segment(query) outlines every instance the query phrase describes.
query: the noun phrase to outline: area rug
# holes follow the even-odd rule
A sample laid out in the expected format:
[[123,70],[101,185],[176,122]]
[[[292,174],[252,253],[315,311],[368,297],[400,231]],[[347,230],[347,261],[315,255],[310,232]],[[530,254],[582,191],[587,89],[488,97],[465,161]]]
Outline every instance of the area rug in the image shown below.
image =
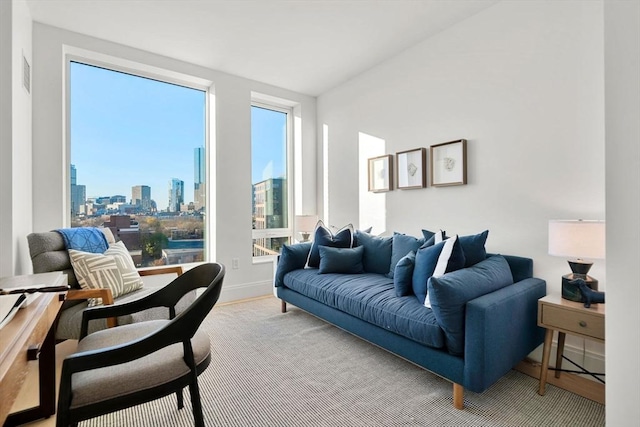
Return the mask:
[[[603,426],[605,422],[604,406],[548,384],[545,397],[537,394],[538,380],[513,370],[482,394],[465,392],[465,410],[453,409],[451,383],[290,305],[287,313],[281,314],[279,300],[271,297],[215,307],[203,324],[212,339],[212,363],[199,378],[206,426],[422,426]],[[177,410],[175,395],[146,404],[84,422],[81,426],[193,426],[193,419],[187,391],[184,410]]]

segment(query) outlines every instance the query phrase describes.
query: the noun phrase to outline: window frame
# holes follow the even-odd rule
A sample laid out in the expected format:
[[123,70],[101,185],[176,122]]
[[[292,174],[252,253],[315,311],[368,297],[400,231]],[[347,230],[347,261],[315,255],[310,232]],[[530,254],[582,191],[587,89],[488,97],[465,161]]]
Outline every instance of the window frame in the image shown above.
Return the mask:
[[[205,103],[204,142],[206,160],[205,165],[206,195],[205,212],[215,212],[215,178],[212,168],[215,163],[212,130],[215,124],[213,115],[215,96],[213,81],[175,71],[88,50],[71,46],[64,46],[63,50],[64,66],[64,83],[63,134],[64,138],[63,149],[63,201],[62,205],[64,226],[71,227],[71,178],[70,174],[71,160],[71,63],[75,62],[108,70],[197,90],[204,92]],[[215,241],[215,217],[207,213],[204,217],[204,251],[203,258],[206,263],[215,259],[216,254]]]
[[[293,119],[294,107],[287,105],[261,99],[254,95],[251,100],[250,108],[256,107],[274,111],[286,114],[286,136],[285,149],[286,163],[285,168],[286,172],[287,192],[287,205],[288,227],[284,228],[256,229],[251,228],[252,233],[251,244],[252,248],[254,240],[264,238],[272,238],[287,237],[291,243],[293,236],[293,225],[292,225],[294,209],[294,191],[292,179],[293,167]],[[253,256],[253,248],[252,251],[252,261],[254,264],[272,262],[276,255]],[[253,165],[253,152],[251,152],[251,165]],[[252,181],[251,186],[255,185]],[[250,144],[253,145],[253,139]]]

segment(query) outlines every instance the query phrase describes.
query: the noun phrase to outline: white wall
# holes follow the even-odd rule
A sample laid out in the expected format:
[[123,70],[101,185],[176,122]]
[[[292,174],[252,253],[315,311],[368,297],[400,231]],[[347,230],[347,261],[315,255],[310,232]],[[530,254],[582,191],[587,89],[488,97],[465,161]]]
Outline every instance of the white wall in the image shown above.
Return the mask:
[[611,285],[607,293],[606,346],[607,391],[606,398],[606,423],[611,426],[624,426],[640,419],[640,364],[638,360],[640,353],[640,336],[637,331],[640,320],[640,283],[637,270],[640,259],[640,1],[606,1],[604,9],[606,116],[606,157],[607,257],[608,279]]
[[0,211],[0,276],[15,275],[30,268],[30,260],[26,241],[23,237],[30,231],[32,219],[31,212],[31,135],[32,97],[23,86],[23,55],[32,65],[32,23],[28,8],[24,0],[13,0],[9,2],[2,2],[0,17],[2,35],[0,43],[0,52],[2,76],[0,80],[1,95],[0,130],[0,198],[3,202]]
[[[215,165],[213,170],[215,183],[215,248],[218,261],[228,266],[221,300],[241,298],[269,294],[272,286],[272,263],[252,265],[251,240],[251,208],[250,107],[252,91],[290,100],[299,103],[302,116],[303,163],[312,165],[315,157],[315,125],[316,107],[314,98],[146,52],[34,22],[34,64],[33,153],[34,189],[33,229],[39,231],[55,229],[65,225],[64,201],[66,172],[63,110],[64,106],[64,59],[63,50],[66,45],[191,76],[213,82],[215,97],[215,134],[212,139],[215,144]],[[303,202],[303,209],[315,209],[315,181],[308,179],[302,183],[307,198]],[[239,270],[231,269],[231,258],[239,258]]]
[[[468,184],[464,186],[401,191],[397,190],[375,196],[386,197],[387,233],[396,231],[419,235],[421,228],[446,230],[450,234],[473,234],[489,229],[487,249],[493,252],[533,257],[535,275],[547,280],[548,292],[560,292],[560,277],[570,271],[565,259],[547,255],[548,219],[605,219],[604,152],[604,100],[603,7],[601,2],[564,1],[560,2],[506,2],[495,5],[415,46],[318,98],[318,129],[328,126],[329,162],[329,222],[337,227],[350,222],[365,228],[371,224],[358,224],[358,168],[366,168],[366,163],[358,161],[358,132],[386,140],[386,154],[463,138],[468,140]],[[606,288],[605,261],[599,260],[590,273],[601,281],[601,289]],[[602,361],[603,345],[586,341],[586,353]],[[568,338],[566,343],[584,358],[583,341]]]

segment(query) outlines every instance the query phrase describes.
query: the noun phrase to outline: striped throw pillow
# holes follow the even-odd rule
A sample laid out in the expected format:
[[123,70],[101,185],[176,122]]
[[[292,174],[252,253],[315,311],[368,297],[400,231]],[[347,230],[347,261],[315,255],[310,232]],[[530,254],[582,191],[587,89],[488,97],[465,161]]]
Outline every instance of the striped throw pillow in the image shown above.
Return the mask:
[[[116,242],[103,254],[97,254],[74,250],[68,250],[73,270],[82,289],[96,289],[107,288],[111,290],[114,299],[141,288],[143,284],[128,251],[122,242]],[[101,298],[93,298],[89,300],[89,307],[102,304]]]

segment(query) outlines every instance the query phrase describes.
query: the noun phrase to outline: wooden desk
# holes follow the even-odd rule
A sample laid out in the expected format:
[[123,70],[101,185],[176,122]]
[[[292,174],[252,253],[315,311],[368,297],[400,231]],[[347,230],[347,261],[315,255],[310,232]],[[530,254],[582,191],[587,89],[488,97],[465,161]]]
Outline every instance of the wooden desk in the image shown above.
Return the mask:
[[[55,330],[54,325],[66,293],[35,293],[39,296],[26,307],[18,311],[12,320],[0,330],[0,424],[7,426],[19,425],[55,414]],[[12,414],[9,412],[26,378],[28,369],[28,361],[39,359],[40,406]],[[65,285],[67,281],[66,275],[58,272],[10,277],[0,279],[0,288],[6,288],[36,284]]]
[[[544,396],[546,386],[553,335],[554,331],[558,330],[558,342],[555,377],[560,378],[561,371],[557,369],[561,368],[566,333],[579,337],[604,343],[605,335],[605,304],[592,304],[590,308],[585,308],[583,303],[575,302],[564,299],[558,294],[550,294],[538,300],[538,325],[547,329],[544,342],[543,356],[540,373],[539,394]],[[604,404],[603,398],[593,397],[583,395]]]

